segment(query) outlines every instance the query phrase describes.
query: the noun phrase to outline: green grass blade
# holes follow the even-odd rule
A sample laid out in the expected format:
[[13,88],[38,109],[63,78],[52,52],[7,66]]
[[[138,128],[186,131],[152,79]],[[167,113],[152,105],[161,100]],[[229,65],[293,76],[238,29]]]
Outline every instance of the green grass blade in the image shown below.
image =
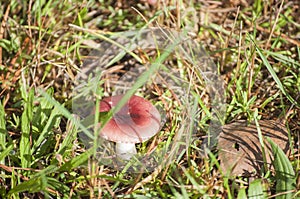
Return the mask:
[[0,164],[5,164],[4,158],[8,156],[11,151],[11,149],[12,151],[14,147],[12,144],[2,150],[0,154]]
[[[46,194],[48,192],[47,188],[51,187],[54,188],[53,183],[52,184],[53,180],[51,177],[48,177],[49,174],[56,172],[59,168],[59,167],[55,165],[51,165],[46,168],[40,171],[34,175],[28,180],[24,182],[20,183],[8,192],[8,196],[19,193],[24,192],[34,193],[35,192],[45,191]],[[65,186],[62,185],[58,187],[62,188],[62,187],[66,188]],[[68,189],[69,188],[65,189],[68,190]]]
[[0,162],[1,164],[5,164],[4,158],[3,154],[6,149],[6,134],[7,134],[5,118],[5,113],[4,108],[1,102],[0,103],[0,148],[4,151],[0,151]]
[[248,194],[248,198],[251,199],[263,199],[267,198],[262,182],[262,180],[261,179],[257,179],[253,181],[252,181],[249,186]]
[[267,59],[262,52],[262,50],[257,46],[256,45],[256,50],[258,53],[263,62],[263,63],[267,68],[271,75],[281,91],[287,98],[291,103],[297,105],[299,107],[300,107],[299,103],[296,102],[286,91],[286,90],[278,77],[276,73],[270,64]]
[[61,115],[60,110],[57,106],[55,106],[51,113],[50,117],[49,117],[45,126],[40,134],[38,138],[34,143],[31,149],[31,154],[33,154],[36,150],[46,138],[48,133],[52,131],[51,130],[56,123],[59,116]]
[[47,177],[44,173],[36,177],[31,179],[20,184],[11,190],[9,191],[8,195],[10,195],[23,192],[27,192],[32,193],[44,191],[46,195],[49,191],[49,187],[52,190],[58,190],[60,189],[65,191],[63,192],[69,191],[69,187],[68,187],[60,182],[56,179],[55,178]]
[[69,196],[70,191],[70,187],[69,187],[61,182],[57,179],[50,177],[48,177],[47,180],[47,187],[53,190],[55,190],[59,191],[60,194],[67,196]]
[[247,199],[246,188],[241,188],[238,193],[237,198],[238,199]]
[[257,117],[258,119],[258,111],[256,108],[254,114],[254,119],[256,126],[259,140],[262,154],[264,169],[264,172],[266,172],[268,168],[267,167],[267,163],[266,154],[265,147],[263,139],[263,137],[260,127],[259,123]]
[[276,174],[275,177],[277,181],[276,186],[276,191],[278,195],[282,192],[286,192],[285,194],[279,195],[275,198],[281,199],[292,198],[292,191],[297,189],[296,188],[296,176],[290,161],[289,160],[282,150],[278,146],[278,145],[273,142],[270,138],[267,138],[268,142],[270,143],[272,148],[272,152],[274,156],[273,166],[274,166]]
[[84,153],[83,153],[80,155],[75,157],[69,161],[67,162],[59,168],[59,171],[69,171],[81,165],[86,162],[93,153],[93,148],[90,149]]
[[202,188],[200,186],[196,179],[190,174],[189,173],[183,166],[182,168],[184,173],[187,178],[191,183],[197,190],[198,192],[199,190],[200,194],[207,196],[206,190],[205,190]]
[[46,175],[47,175],[56,171],[57,171],[58,167],[54,165],[51,165],[46,168],[40,171],[36,174],[32,176],[31,177],[30,179],[24,182],[20,183],[8,192],[8,196],[19,193],[24,192],[29,192],[31,193],[43,191],[47,192],[46,189],[48,186],[46,180],[47,182]]
[[31,89],[28,94],[24,87],[21,87],[22,96],[24,101],[24,112],[22,113],[21,120],[21,129],[22,131],[20,143],[20,147],[21,165],[24,169],[30,167],[31,161],[31,152],[30,139],[31,127],[31,123],[33,116],[33,107],[34,91],[35,90]]
[[300,67],[300,63],[294,59],[290,57],[286,56],[282,54],[270,51],[266,51],[268,50],[264,51],[269,55],[273,57],[275,59],[281,62],[284,62],[286,64],[292,64],[296,66],[294,67]]
[[11,189],[8,193],[8,195],[16,194],[17,193],[24,192],[26,191],[30,193],[37,192],[44,190],[43,183],[42,185],[41,178],[33,178],[20,184],[15,187],[16,188]]
[[89,132],[87,128],[78,121],[66,108],[54,99],[49,94],[42,90],[39,90],[39,93],[46,98],[47,101],[56,107],[61,111],[61,114],[70,120],[82,130],[89,138],[93,139],[93,135]]
[[77,128],[72,121],[69,120],[67,124],[66,131],[66,136],[63,140],[63,141],[60,146],[57,152],[57,154],[63,155],[65,152],[67,150],[73,147],[72,144],[75,139],[76,139],[77,133]]

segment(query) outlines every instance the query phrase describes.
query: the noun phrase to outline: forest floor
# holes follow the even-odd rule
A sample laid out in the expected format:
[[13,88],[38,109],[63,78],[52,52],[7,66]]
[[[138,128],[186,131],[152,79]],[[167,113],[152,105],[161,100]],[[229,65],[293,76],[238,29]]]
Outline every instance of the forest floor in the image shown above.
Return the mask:
[[[300,119],[300,4],[298,0],[287,1],[235,0],[211,1],[193,0],[189,1],[169,0],[136,1],[130,0],[106,1],[102,0],[36,1],[0,0],[0,198],[202,198],[300,198],[300,150],[299,145]],[[155,106],[161,115],[158,133],[146,142],[136,145],[138,162],[115,159],[114,144],[99,138],[97,128],[92,129],[78,122],[78,118],[86,117],[92,110],[82,112],[81,105],[89,101],[99,109],[99,103],[103,98],[125,93],[124,104],[134,94],[146,99]],[[234,138],[233,144],[219,141],[218,147],[205,148],[210,136],[226,135],[226,129]],[[242,119],[249,127],[241,125],[236,126]],[[227,149],[227,156],[222,156],[220,151]],[[265,137],[273,137],[274,145]],[[113,118],[117,120],[115,115],[110,115],[106,120]],[[250,161],[244,157],[252,153]],[[139,112],[130,116],[141,117]],[[84,83],[84,91],[78,89]],[[269,151],[272,155],[269,161]]]

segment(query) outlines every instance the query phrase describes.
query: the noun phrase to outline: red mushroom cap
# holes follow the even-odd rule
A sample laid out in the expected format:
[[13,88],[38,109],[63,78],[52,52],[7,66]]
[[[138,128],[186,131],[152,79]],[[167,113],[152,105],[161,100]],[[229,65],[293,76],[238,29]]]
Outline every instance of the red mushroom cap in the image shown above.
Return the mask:
[[[100,131],[100,136],[108,140],[119,143],[140,143],[145,141],[149,139],[153,136],[159,131],[160,127],[161,117],[159,111],[148,101],[141,97],[133,95],[129,100],[122,108],[119,112],[115,113],[112,117]],[[120,100],[122,99],[123,95],[119,95],[115,96],[109,97],[103,99],[100,103],[100,112],[106,112],[117,105]]]

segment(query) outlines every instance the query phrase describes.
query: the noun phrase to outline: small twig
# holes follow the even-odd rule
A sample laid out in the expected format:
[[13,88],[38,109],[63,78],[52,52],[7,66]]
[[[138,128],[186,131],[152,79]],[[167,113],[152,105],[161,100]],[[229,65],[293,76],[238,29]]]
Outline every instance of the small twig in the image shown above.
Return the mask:
[[[287,35],[283,33],[277,32],[272,32],[272,35],[279,36],[289,42],[297,46],[300,46],[300,41],[293,39]],[[271,35],[271,31],[260,26],[256,24],[255,27],[255,29],[259,30],[259,31],[267,33]],[[245,19],[245,23],[250,26],[254,25],[251,22],[251,21]],[[248,30],[248,31],[252,31],[250,30],[252,29]]]
[[228,8],[220,8],[222,9],[215,8],[217,9],[211,8],[213,9],[209,8],[200,8],[200,11],[204,12],[213,13],[224,13],[233,12],[237,10],[239,8],[234,7],[230,7]]
[[254,52],[251,58],[251,64],[249,65],[250,69],[249,69],[248,84],[247,99],[249,100],[251,97],[251,87],[252,89],[251,84],[252,86],[253,73],[255,66],[255,61],[256,55]]
[[138,10],[134,7],[130,7],[141,16],[146,23],[147,25],[148,23],[149,27],[151,27],[151,23],[149,23],[149,19],[148,21],[145,16]]
[[20,170],[29,171],[33,171],[37,172],[41,170],[29,168],[15,167],[10,167],[3,164],[0,164],[0,168],[1,168],[9,172],[12,172],[14,170]]
[[[237,10],[233,25],[232,25],[230,33],[228,37],[226,37],[225,44],[224,48],[227,49],[228,47],[229,41],[232,36],[233,32],[234,32],[237,20],[239,15],[240,9],[240,7],[238,7]],[[226,56],[226,50],[224,50],[222,54],[221,69],[223,70],[225,64]]]
[[[286,124],[287,120],[288,122],[288,117],[292,114],[294,110],[293,109],[295,106],[295,104],[292,104],[288,110],[287,109],[286,113],[282,119],[281,118],[282,123]],[[300,93],[299,93],[295,100],[298,101],[299,97],[300,97]]]
[[275,198],[279,196],[284,196],[285,198],[285,195],[291,193],[293,193],[297,190],[290,190],[288,191],[277,193],[268,197],[268,199]]
[[[289,42],[297,46],[300,46],[300,41],[298,41],[289,37],[289,36],[283,33],[275,32],[271,33],[276,36],[279,36]],[[256,24],[256,29],[263,32],[271,34],[269,30],[264,28],[257,25]]]
[[32,17],[31,13],[33,0],[30,0],[28,6],[27,14],[28,16],[27,20],[29,32],[29,37],[32,38],[32,31],[31,26],[32,28],[31,23],[31,17]]
[[[6,25],[6,21],[7,23],[8,16],[10,9],[10,4],[8,4],[7,8],[3,17],[3,18],[0,28],[0,40],[4,39],[3,38],[4,32]],[[0,65],[2,65],[2,48],[0,45]]]
[[265,46],[265,49],[267,49],[269,45],[271,39],[276,27],[278,20],[279,16],[281,12],[284,1],[285,0],[282,0],[281,3],[280,7],[279,8],[278,12],[276,16],[275,21],[272,27],[269,37]]
[[274,29],[271,35],[271,31],[258,25],[259,24],[254,24],[249,20],[247,18],[243,17],[245,22],[248,26],[249,26],[251,27],[247,30],[246,31],[248,32],[253,31],[254,27],[252,26],[255,26],[255,29],[262,32],[266,33],[270,35],[270,38],[273,34],[275,36],[279,36],[289,42],[297,46],[300,46],[300,41],[297,40],[292,38],[285,34],[280,32],[275,32],[275,31]]
[[242,22],[240,22],[239,37],[238,51],[237,62],[236,72],[234,76],[236,77],[233,79],[237,79],[238,74],[240,70],[241,62],[241,57],[240,59],[241,54],[242,42],[242,36],[243,38],[242,34],[242,30],[243,26]]
[[180,29],[181,25],[181,10],[180,9],[181,5],[179,5],[180,3],[180,1],[176,1],[176,9],[177,23],[177,28]]

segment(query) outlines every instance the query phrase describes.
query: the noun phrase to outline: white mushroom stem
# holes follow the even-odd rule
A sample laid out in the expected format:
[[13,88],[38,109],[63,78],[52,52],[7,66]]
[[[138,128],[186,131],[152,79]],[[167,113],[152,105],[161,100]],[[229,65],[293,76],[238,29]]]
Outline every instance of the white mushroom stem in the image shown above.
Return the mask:
[[137,154],[136,148],[134,143],[116,143],[116,152],[117,156],[124,160],[130,160],[132,156],[135,156],[133,155]]

